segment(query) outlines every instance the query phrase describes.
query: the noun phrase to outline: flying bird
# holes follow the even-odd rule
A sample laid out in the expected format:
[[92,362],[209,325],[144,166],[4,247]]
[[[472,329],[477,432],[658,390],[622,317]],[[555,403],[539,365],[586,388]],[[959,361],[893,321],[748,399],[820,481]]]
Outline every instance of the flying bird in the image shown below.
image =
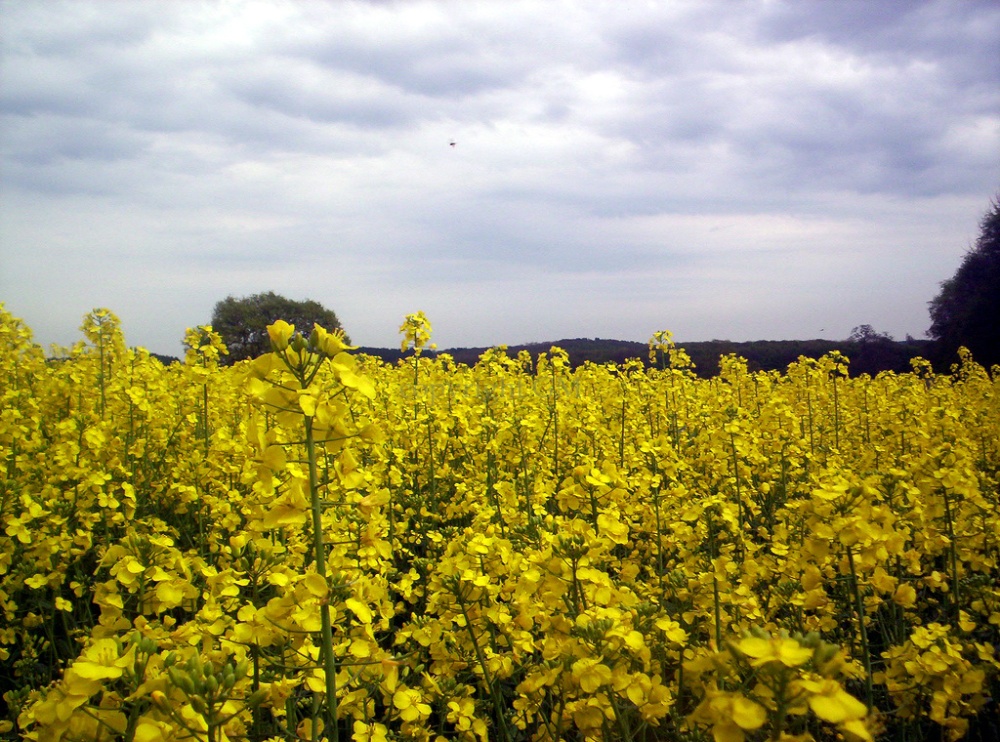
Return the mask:
[[454,148],[456,146],[457,142],[453,140],[450,141],[450,146]]

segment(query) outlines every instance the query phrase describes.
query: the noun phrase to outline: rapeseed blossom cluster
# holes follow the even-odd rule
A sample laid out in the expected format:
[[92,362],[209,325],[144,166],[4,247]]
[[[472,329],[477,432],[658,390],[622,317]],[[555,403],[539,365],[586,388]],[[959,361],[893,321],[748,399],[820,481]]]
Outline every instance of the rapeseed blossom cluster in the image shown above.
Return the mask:
[[844,355],[799,360],[784,373],[753,373],[739,357],[723,358],[719,377],[701,380],[666,330],[650,340],[651,363],[572,366],[556,347],[537,358],[493,348],[472,368],[426,354],[432,326],[421,312],[404,319],[402,345],[414,351],[396,366],[354,353],[339,334],[277,322],[268,329],[273,352],[226,368],[218,364],[225,347],[209,326],[188,331],[185,361],[165,366],[141,349],[127,347],[116,315],[102,308],[85,317],[81,342],[48,360],[24,324],[0,308],[0,687],[3,699],[0,738],[38,740],[371,740],[539,740],[786,740],[963,739],[1000,712],[1000,381],[964,354],[951,374],[936,375],[920,360],[911,373],[851,378]]

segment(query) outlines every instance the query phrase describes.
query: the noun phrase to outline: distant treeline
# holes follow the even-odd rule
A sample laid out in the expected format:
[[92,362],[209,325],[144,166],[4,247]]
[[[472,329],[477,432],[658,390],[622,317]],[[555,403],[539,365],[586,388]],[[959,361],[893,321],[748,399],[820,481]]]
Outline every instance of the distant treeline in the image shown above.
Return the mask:
[[[910,360],[916,356],[933,360],[934,345],[932,341],[909,338],[899,342],[885,337],[863,341],[802,340],[737,342],[717,340],[676,344],[686,351],[695,365],[694,372],[702,377],[712,377],[719,372],[719,359],[732,353],[747,360],[750,370],[770,371],[775,370],[783,371],[801,357],[818,358],[836,349],[850,359],[851,375],[874,374],[884,371],[905,372],[911,370]],[[534,358],[556,345],[567,352],[574,368],[587,362],[620,364],[629,359],[639,359],[648,364],[649,349],[646,343],[619,340],[578,338],[542,343],[508,346],[507,353],[512,358],[524,349]],[[488,348],[456,348],[442,351],[461,364],[474,365]],[[378,357],[390,364],[408,356],[397,349],[361,347],[358,352]],[[940,370],[947,370],[948,365],[945,361]],[[424,351],[428,355],[436,355],[431,351]]]

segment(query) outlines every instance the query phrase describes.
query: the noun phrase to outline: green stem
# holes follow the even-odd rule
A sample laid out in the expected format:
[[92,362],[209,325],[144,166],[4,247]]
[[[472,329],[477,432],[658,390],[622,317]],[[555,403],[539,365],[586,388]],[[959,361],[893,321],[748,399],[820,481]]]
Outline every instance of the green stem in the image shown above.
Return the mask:
[[558,463],[559,459],[559,440],[558,417],[558,399],[556,379],[556,370],[553,366],[552,373],[552,412],[553,434],[553,476],[558,478],[559,467]]
[[741,486],[738,464],[738,458],[735,437],[735,433],[730,434],[736,496],[738,508],[738,519],[740,535],[740,541],[737,546],[741,543],[744,531],[744,516]]
[[863,655],[863,662],[865,670],[866,696],[866,704],[869,711],[873,706],[873,682],[871,661],[863,602],[854,562],[852,549],[848,546],[847,551],[848,561],[852,579],[852,583]]
[[835,447],[839,452],[839,436],[840,420],[839,399],[837,381],[837,377],[835,374],[833,378],[834,414],[834,419]]
[[455,595],[458,602],[479,664],[482,669],[485,683],[493,704],[498,724],[504,740],[510,741],[510,734],[507,727],[502,700],[496,690],[481,648],[474,632],[462,591],[462,586],[458,583],[455,588]]
[[721,651],[722,647],[721,606],[720,592],[719,588],[718,579],[716,575],[716,566],[714,562],[717,556],[715,524],[713,519],[709,518],[710,542],[710,565],[713,575],[713,600],[715,631],[716,651]]
[[959,617],[959,589],[956,542],[954,531],[953,520],[951,510],[951,505],[947,490],[945,488],[942,492],[944,501],[945,511],[946,525],[949,541],[949,557],[951,576],[951,595],[954,618],[957,621]]
[[[327,722],[331,741],[339,742],[339,732],[337,724],[337,706],[336,665],[333,647],[332,629],[328,601],[320,604],[321,628],[321,658],[324,668],[327,702]],[[305,421],[306,445],[309,468],[310,493],[312,516],[314,560],[317,574],[326,579],[325,548],[323,537],[322,513],[319,495],[315,446],[313,434],[313,418],[306,416]]]
[[205,458],[207,459],[209,455],[209,409],[208,386],[207,381],[203,386],[203,435]]
[[624,452],[626,432],[626,426],[627,400],[626,391],[623,385],[623,392],[621,412],[621,421],[619,441],[619,466],[623,468],[625,464],[624,459]]
[[98,378],[100,389],[100,410],[102,421],[105,417],[106,403],[105,381],[104,340],[103,331],[98,337],[99,362],[100,366],[98,374]]

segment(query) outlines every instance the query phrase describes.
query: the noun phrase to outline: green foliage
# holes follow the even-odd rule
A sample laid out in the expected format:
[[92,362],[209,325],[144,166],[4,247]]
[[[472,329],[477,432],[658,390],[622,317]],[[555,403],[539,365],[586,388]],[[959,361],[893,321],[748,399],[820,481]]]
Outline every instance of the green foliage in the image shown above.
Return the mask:
[[[342,329],[341,323],[334,312],[314,300],[294,301],[270,292],[239,298],[229,296],[215,305],[211,325],[221,337],[229,350],[229,355],[221,360],[224,365],[254,358],[270,351],[270,342],[266,327],[279,319],[283,319],[308,335],[315,323],[328,330]],[[349,342],[345,335],[345,342]]]
[[980,225],[981,231],[974,248],[967,252],[954,276],[941,283],[939,293],[930,303],[931,326],[927,334],[937,342],[939,358],[955,359],[958,348],[963,346],[969,349],[976,361],[988,368],[1000,362],[1000,197],[992,203],[990,211],[983,217]]

